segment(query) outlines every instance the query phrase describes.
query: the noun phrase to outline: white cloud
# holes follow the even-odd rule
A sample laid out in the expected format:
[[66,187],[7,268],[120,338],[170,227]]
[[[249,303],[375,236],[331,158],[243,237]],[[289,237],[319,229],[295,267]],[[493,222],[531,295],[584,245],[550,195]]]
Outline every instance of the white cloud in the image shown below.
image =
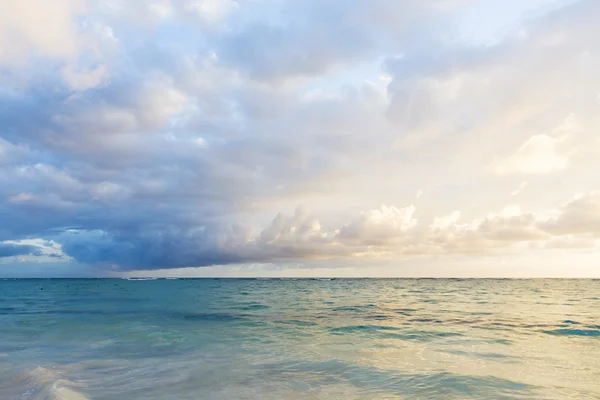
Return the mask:
[[519,187],[512,192],[511,191],[511,196],[516,196],[520,194],[528,185],[528,183],[527,181],[523,181],[519,186]]
[[61,245],[53,240],[46,240],[38,238],[33,239],[11,240],[0,242],[0,245],[9,245],[13,246],[30,248],[33,250],[28,254],[24,254],[7,259],[0,261],[4,263],[14,261],[15,259],[19,262],[46,262],[55,263],[68,261],[72,259],[64,253]]
[[435,217],[433,222],[430,226],[430,229],[435,230],[443,230],[448,228],[455,224],[459,220],[461,213],[457,209],[448,215],[441,217]]
[[211,22],[215,22],[221,20],[229,13],[238,7],[238,3],[231,0],[188,0],[184,7],[187,11],[195,13],[201,19]]
[[403,208],[398,208],[391,206],[382,205],[380,208],[361,213],[361,215],[348,224],[341,227],[337,236],[343,240],[358,240],[369,243],[378,244],[382,244],[402,236],[403,234],[417,225],[417,221],[413,216],[416,210],[413,205]]
[[569,163],[569,154],[562,153],[560,149],[563,140],[542,134],[538,134],[531,137],[521,145],[517,151],[511,156],[499,162],[496,167],[496,172],[502,174],[518,173],[529,174],[544,174],[566,169]]
[[151,13],[161,18],[165,18],[170,16],[173,12],[172,6],[166,1],[162,1],[164,2],[157,2],[149,4],[148,7]]
[[95,88],[103,85],[108,82],[109,76],[108,68],[104,65],[100,65],[90,70],[83,70],[77,69],[73,64],[69,64],[62,68],[62,77],[72,90],[79,91]]
[[32,51],[54,57],[65,57],[74,56],[77,52],[81,43],[78,35],[74,17],[85,10],[83,0],[57,0],[49,2],[36,0],[22,0],[18,1],[5,1],[0,4],[0,64],[18,65],[27,61]]

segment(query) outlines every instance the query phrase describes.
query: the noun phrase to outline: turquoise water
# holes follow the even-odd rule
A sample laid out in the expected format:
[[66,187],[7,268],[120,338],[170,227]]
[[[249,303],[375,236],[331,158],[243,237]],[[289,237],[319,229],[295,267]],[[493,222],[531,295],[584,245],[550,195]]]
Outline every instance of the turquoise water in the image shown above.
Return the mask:
[[110,279],[98,280],[0,280],[0,399],[443,399],[600,399],[600,280],[242,280],[191,279],[134,281]]

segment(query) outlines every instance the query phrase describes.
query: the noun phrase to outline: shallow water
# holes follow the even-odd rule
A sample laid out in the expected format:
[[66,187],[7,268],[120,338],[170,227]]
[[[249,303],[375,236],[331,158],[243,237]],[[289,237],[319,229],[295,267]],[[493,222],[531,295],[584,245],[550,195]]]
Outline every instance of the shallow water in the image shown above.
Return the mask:
[[368,280],[236,280],[190,279],[134,281],[109,279],[97,280],[0,280],[0,399],[393,399],[600,399],[600,280]]

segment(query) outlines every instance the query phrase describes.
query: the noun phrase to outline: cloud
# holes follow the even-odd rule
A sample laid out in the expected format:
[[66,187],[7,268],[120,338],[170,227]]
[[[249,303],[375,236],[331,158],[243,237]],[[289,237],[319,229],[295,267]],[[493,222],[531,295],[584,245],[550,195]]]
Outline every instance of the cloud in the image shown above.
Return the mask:
[[0,4],[0,60],[1,64],[17,65],[26,61],[31,55],[30,50],[52,57],[66,57],[75,55],[81,44],[74,18],[78,14],[84,12],[84,1],[76,0],[58,0],[50,3],[34,0],[24,0],[17,3],[7,2]]
[[600,192],[590,192],[577,195],[560,209],[560,213],[555,217],[548,220],[540,224],[540,227],[555,235],[590,235],[598,238],[600,234]]
[[241,69],[257,80],[269,82],[281,82],[290,79],[320,75],[350,63],[363,61],[380,53],[392,52],[396,46],[391,45],[395,41],[401,41],[410,30],[417,27],[419,22],[426,18],[435,18],[440,11],[447,11],[455,7],[457,2],[447,1],[409,1],[398,3],[385,0],[374,0],[367,5],[351,2],[337,2],[325,3],[314,0],[299,2],[286,1],[275,5],[276,11],[270,10],[269,14],[285,16],[285,24],[278,18],[254,21],[224,37],[220,47],[219,58],[227,65]]
[[[18,255],[17,261],[20,263],[35,263],[58,262],[67,262],[71,260],[63,251],[61,244],[51,240],[37,239],[26,239],[17,241],[5,241],[0,244],[0,254],[0,258],[8,258],[9,263]],[[7,260],[3,260],[6,264]]]
[[11,257],[25,255],[33,254],[37,249],[35,246],[23,245],[9,244],[5,243],[0,243],[0,258]]
[[[0,5],[0,71],[4,77],[0,79],[0,83],[6,87],[19,89],[33,85],[46,84],[49,79],[59,83],[72,91],[82,91],[105,85],[110,79],[109,66],[115,47],[107,43],[113,41],[111,30],[101,24],[90,22],[94,3],[86,0],[58,0],[51,3],[35,0],[25,0],[18,3]],[[39,70],[47,70],[48,76],[40,80]]]
[[108,233],[100,230],[90,231],[78,230],[63,234],[57,238],[61,243],[66,254],[80,262],[110,267],[116,265],[123,269],[179,267],[224,264],[243,261],[240,257],[231,250],[234,248],[235,232],[227,236],[201,227],[184,230],[169,226],[150,228],[143,232],[130,232],[124,231],[113,233]]
[[107,82],[109,78],[109,74],[106,65],[100,65],[92,69],[86,70],[76,69],[73,65],[67,65],[61,70],[63,79],[73,91],[81,91],[101,86]]
[[561,140],[546,135],[540,134],[531,137],[511,156],[504,160],[500,161],[496,167],[496,171],[501,174],[515,173],[534,174],[544,174],[565,169],[569,163],[569,155],[560,153]]
[[173,226],[146,227],[143,232],[123,232],[117,235],[102,231],[72,230],[62,234],[56,239],[61,243],[65,253],[82,262],[89,263],[119,264],[123,269],[179,267],[237,263],[242,262],[268,262],[322,258],[350,257],[354,254],[368,251],[371,246],[385,247],[398,239],[406,236],[405,232],[413,228],[417,221],[411,218],[415,210],[413,206],[401,209],[384,206],[367,212],[338,228],[325,229],[319,221],[300,207],[291,215],[279,214],[257,234],[242,226],[195,226],[182,230]]
[[512,192],[511,191],[511,196],[516,196],[520,194],[523,190],[525,190],[528,185],[528,183],[527,181],[523,181],[519,186],[517,189]]
[[459,213],[455,212],[446,217],[436,218],[431,226],[431,230],[428,236],[430,241],[437,247],[437,251],[443,253],[483,253],[500,249],[506,250],[513,245],[525,242],[545,240],[550,236],[536,227],[536,217],[530,213],[522,213],[518,206],[508,206],[499,213],[491,213],[484,218],[477,218],[471,221],[463,223],[458,223]]
[[417,225],[417,220],[413,218],[416,208],[412,205],[404,208],[388,207],[383,204],[380,208],[365,212],[348,224],[341,227],[338,236],[344,240],[357,240],[363,243],[383,244],[390,240],[403,235],[407,231],[413,228]]
[[311,260],[344,260],[365,256],[392,260],[448,254],[485,254],[491,252],[504,252],[525,243],[537,248],[580,248],[595,246],[595,241],[577,234],[594,232],[590,226],[579,230],[556,230],[556,221],[570,220],[573,206],[569,203],[555,220],[546,220],[531,213],[523,213],[519,206],[507,206],[498,213],[491,213],[485,217],[459,223],[460,212],[456,211],[444,217],[436,217],[428,227],[419,228],[414,217],[415,206],[400,208],[383,206],[363,213],[339,227],[327,226],[302,208],[289,215],[280,213],[257,234],[241,226],[233,226],[226,229],[203,227],[182,231],[169,232],[163,225],[159,230],[133,235],[125,232],[122,237],[112,236],[104,232],[74,231],[60,238],[65,252],[83,262],[92,263],[118,264],[123,269],[180,267],[209,265],[238,264],[242,262],[266,263]]
[[218,21],[233,10],[238,7],[238,3],[230,0],[188,0],[184,6],[186,10],[197,14],[202,19],[210,21]]
[[440,217],[435,217],[433,222],[430,226],[430,229],[434,231],[439,230],[443,230],[448,228],[457,223],[460,217],[460,211],[456,210],[446,216]]
[[[597,2],[586,1],[554,7],[526,20],[519,14],[533,3],[506,2],[497,6],[513,19],[506,22],[486,13],[484,23],[468,24],[477,4],[468,1],[278,2],[191,1],[185,0],[134,2],[116,0],[84,3],[60,0],[50,10],[40,2],[26,2],[13,13],[0,13],[0,185],[0,241],[52,240],[61,250],[18,256],[51,258],[51,254],[85,268],[105,271],[253,263],[322,263],[323,268],[356,259],[398,260],[446,255],[480,255],[584,246],[594,242],[595,197],[587,195],[560,208],[566,194],[596,190],[598,107],[598,47],[595,41]],[[491,39],[477,26],[510,26]],[[522,205],[499,212],[512,191]],[[521,174],[529,174],[525,192]]]

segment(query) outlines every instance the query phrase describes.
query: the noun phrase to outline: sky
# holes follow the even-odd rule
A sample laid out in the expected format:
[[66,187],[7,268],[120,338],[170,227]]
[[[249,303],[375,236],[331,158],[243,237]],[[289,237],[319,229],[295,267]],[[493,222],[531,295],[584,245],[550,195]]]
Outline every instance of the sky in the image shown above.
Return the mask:
[[185,276],[600,277],[600,2],[594,0],[57,0],[0,0],[0,277]]

